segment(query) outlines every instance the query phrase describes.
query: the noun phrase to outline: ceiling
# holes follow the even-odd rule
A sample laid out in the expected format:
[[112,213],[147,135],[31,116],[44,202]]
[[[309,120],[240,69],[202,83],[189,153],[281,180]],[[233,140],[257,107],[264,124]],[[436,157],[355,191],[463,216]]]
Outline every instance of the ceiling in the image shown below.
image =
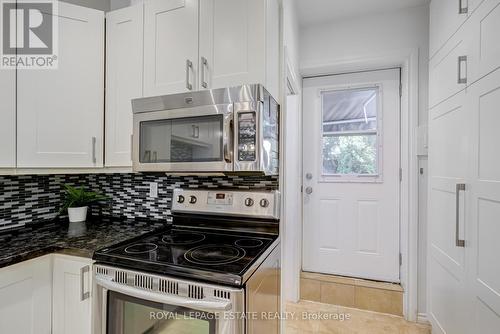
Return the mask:
[[297,4],[298,19],[301,26],[305,26],[313,24],[322,23],[335,20],[366,15],[405,8],[414,7],[428,3],[430,0],[295,0]]

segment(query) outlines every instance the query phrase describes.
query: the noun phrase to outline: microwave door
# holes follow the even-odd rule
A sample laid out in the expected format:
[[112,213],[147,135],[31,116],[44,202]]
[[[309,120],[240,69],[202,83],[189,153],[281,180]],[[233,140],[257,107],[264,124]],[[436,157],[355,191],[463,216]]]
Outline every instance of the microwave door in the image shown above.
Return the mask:
[[134,139],[133,158],[135,171],[195,172],[219,172],[232,171],[232,121],[233,117],[231,104],[170,110],[134,114]]

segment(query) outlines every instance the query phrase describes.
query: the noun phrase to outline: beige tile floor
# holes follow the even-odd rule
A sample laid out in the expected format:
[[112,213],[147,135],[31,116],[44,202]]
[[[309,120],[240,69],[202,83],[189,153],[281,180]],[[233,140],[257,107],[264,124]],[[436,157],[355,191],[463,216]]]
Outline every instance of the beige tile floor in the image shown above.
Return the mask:
[[[287,303],[286,310],[288,315],[285,324],[286,334],[394,334],[431,334],[430,327],[425,325],[407,322],[401,317],[385,314],[333,305],[307,301],[301,301],[298,303]],[[319,320],[313,318],[319,314],[324,318]],[[339,319],[343,316],[343,320]]]

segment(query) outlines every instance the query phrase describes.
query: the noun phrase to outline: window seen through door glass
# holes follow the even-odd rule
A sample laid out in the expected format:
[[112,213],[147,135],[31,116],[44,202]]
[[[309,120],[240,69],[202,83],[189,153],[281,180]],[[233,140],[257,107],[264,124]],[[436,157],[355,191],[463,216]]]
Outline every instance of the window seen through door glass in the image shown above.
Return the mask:
[[378,115],[378,107],[379,91],[377,87],[329,91],[322,93],[322,163],[324,175],[378,175],[378,148],[377,143]]

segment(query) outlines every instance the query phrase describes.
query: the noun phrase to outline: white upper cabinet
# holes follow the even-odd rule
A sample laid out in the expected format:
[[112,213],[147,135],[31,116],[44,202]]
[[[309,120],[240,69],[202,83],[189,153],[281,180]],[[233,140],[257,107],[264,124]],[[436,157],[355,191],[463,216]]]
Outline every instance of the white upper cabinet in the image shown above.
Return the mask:
[[17,141],[18,167],[31,168],[43,167],[72,168],[103,167],[103,130],[104,108],[104,12],[96,10],[59,2],[58,30],[59,34],[58,41],[59,45],[58,70],[19,70],[17,85]]
[[279,91],[278,73],[279,65],[279,7],[276,0],[202,0],[200,4],[200,32],[199,83],[200,89],[208,89],[235,86],[243,84],[260,83],[264,84],[277,99]]
[[132,116],[131,99],[142,97],[143,86],[143,5],[141,4],[107,13],[106,18],[106,95],[105,140],[105,167],[127,167],[132,165],[131,156]]
[[144,13],[144,96],[160,95],[178,93],[197,89],[198,39],[198,16],[199,4],[198,0],[151,0],[145,2]]
[[0,71],[0,142],[2,143],[0,146],[0,168],[14,168],[16,165],[16,89],[16,73],[15,69],[8,70],[4,69]]

